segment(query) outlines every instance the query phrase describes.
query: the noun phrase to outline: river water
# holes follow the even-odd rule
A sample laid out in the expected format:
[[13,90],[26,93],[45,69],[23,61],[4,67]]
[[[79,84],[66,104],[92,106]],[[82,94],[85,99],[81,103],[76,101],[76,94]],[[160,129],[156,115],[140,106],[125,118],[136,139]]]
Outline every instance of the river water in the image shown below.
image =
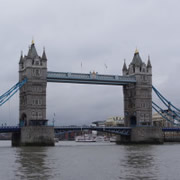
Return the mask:
[[58,142],[55,147],[11,147],[11,141],[0,141],[0,180],[117,180],[121,179],[130,180],[158,180],[180,180],[180,144],[172,143],[161,145],[117,145],[113,143],[88,143],[66,142]]

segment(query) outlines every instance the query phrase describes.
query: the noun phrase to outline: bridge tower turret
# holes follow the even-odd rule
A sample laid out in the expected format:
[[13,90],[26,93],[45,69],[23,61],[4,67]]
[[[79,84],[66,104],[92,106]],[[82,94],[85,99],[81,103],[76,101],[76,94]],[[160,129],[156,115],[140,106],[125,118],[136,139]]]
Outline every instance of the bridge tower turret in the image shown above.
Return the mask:
[[141,58],[137,49],[136,50],[132,61],[130,64],[126,74],[124,72],[124,67],[123,70],[123,75],[130,76],[132,75],[136,77],[136,84],[132,84],[126,85],[123,87],[124,99],[124,108],[125,126],[147,126],[152,125],[152,68],[150,60],[148,57],[148,61],[147,65],[143,62]]
[[46,78],[47,74],[47,60],[46,55],[44,49],[42,57],[39,56],[36,50],[34,42],[33,41],[29,49],[28,54],[26,57],[21,54],[19,65],[19,81],[22,81],[25,77],[26,79],[27,77],[28,81],[20,91],[20,115],[19,113],[20,121],[20,125],[24,126],[35,125],[33,124],[45,125],[47,121],[46,120],[46,90],[47,82]]
[[123,76],[127,75],[128,70],[126,64],[125,60],[124,59],[124,63],[122,71],[123,72]]
[[25,78],[27,78],[27,82],[20,90],[19,116],[19,123],[21,127],[21,132],[19,135],[14,133],[12,137],[12,146],[27,145],[54,145],[54,127],[47,126],[46,111],[46,98],[47,76],[47,59],[45,49],[43,51],[42,57],[38,55],[35,45],[33,40],[29,49],[28,54],[23,56],[22,52],[19,63],[19,81],[21,81]]

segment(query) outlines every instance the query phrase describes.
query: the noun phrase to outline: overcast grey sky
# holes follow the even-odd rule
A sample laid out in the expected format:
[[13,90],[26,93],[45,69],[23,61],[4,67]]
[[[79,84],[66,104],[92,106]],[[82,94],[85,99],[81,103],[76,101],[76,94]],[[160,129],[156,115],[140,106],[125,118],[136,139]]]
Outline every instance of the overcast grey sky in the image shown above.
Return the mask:
[[[82,72],[87,73],[93,70],[104,74],[121,74],[124,58],[125,58],[128,65],[131,61],[136,47],[139,49],[142,60],[146,62],[149,54],[153,68],[153,84],[168,98],[176,105],[180,105],[179,91],[180,87],[179,77],[180,73],[179,69],[180,65],[180,2],[176,0],[75,0],[25,0],[0,0],[0,60],[1,64],[0,77],[0,96],[18,81],[18,65],[21,49],[25,55],[31,42],[33,36],[34,37],[36,48],[40,56],[45,45],[48,62],[48,71],[73,72],[81,72],[81,61],[82,63]],[[100,120],[104,120],[109,117],[123,115],[123,98],[122,87],[85,85],[59,84],[48,83],[47,94],[47,117],[51,122],[55,112],[56,116],[56,125],[86,124],[92,121]],[[17,93],[12,99],[0,108],[0,122],[10,124],[14,124],[18,123],[19,96]],[[108,66],[107,71],[104,64]]]

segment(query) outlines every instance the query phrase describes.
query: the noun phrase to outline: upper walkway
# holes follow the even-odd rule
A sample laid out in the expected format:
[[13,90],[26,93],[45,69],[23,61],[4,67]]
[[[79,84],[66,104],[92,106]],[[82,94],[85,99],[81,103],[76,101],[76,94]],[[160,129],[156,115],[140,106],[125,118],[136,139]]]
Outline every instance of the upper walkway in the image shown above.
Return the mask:
[[49,71],[48,73],[47,71],[47,82],[67,83],[71,83],[86,84],[91,84],[108,85],[125,85],[131,83],[136,83],[136,78],[133,76],[128,76],[110,75],[106,75],[95,73],[95,72],[87,74],[83,73],[79,73],[61,72],[53,72]]

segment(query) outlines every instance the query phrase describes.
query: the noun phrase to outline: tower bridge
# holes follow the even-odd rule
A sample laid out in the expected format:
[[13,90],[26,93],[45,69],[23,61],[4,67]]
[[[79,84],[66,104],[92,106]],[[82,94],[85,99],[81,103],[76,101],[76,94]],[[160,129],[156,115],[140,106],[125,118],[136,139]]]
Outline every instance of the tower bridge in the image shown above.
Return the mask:
[[[33,41],[26,56],[21,54],[19,65],[19,82],[25,82],[21,86],[20,91],[19,120],[20,128],[14,128],[13,138],[12,141],[13,145],[54,145],[54,132],[59,129],[49,126],[46,117],[46,91],[47,83],[66,83],[87,84],[104,85],[123,86],[124,103],[124,107],[125,129],[111,128],[107,131],[121,134],[119,137],[119,141],[123,142],[144,143],[142,142],[151,143],[155,142],[162,143],[162,130],[152,126],[152,66],[149,56],[147,60],[147,63],[143,62],[138,51],[136,49],[132,60],[128,67],[125,61],[122,70],[122,75],[111,75],[99,74],[94,72],[90,73],[55,72],[47,70],[47,58],[45,50],[43,50],[42,56],[39,56],[36,50],[34,42]],[[0,103],[3,103],[8,99],[4,98],[10,94],[8,93],[1,98],[0,96]],[[126,135],[122,133],[126,131]],[[59,131],[63,129],[60,127]],[[125,137],[127,134],[129,138]],[[104,129],[98,129],[99,131]]]
[[94,84],[103,85],[110,85],[123,86],[124,102],[124,110],[126,126],[135,125],[152,125],[152,68],[151,63],[149,58],[146,65],[141,58],[138,51],[135,52],[133,59],[128,68],[127,67],[125,62],[122,70],[123,74],[122,76],[118,75],[106,75],[95,73],[95,72],[87,74],[80,73],[62,72],[57,72],[47,71],[47,59],[46,54],[44,49],[42,56],[39,56],[36,50],[34,42],[32,43],[27,55],[21,55],[19,63],[19,80],[20,82],[25,79],[28,79],[24,86],[20,90],[20,124],[27,126],[35,124],[47,124],[46,115],[46,92],[47,82],[66,83]]

